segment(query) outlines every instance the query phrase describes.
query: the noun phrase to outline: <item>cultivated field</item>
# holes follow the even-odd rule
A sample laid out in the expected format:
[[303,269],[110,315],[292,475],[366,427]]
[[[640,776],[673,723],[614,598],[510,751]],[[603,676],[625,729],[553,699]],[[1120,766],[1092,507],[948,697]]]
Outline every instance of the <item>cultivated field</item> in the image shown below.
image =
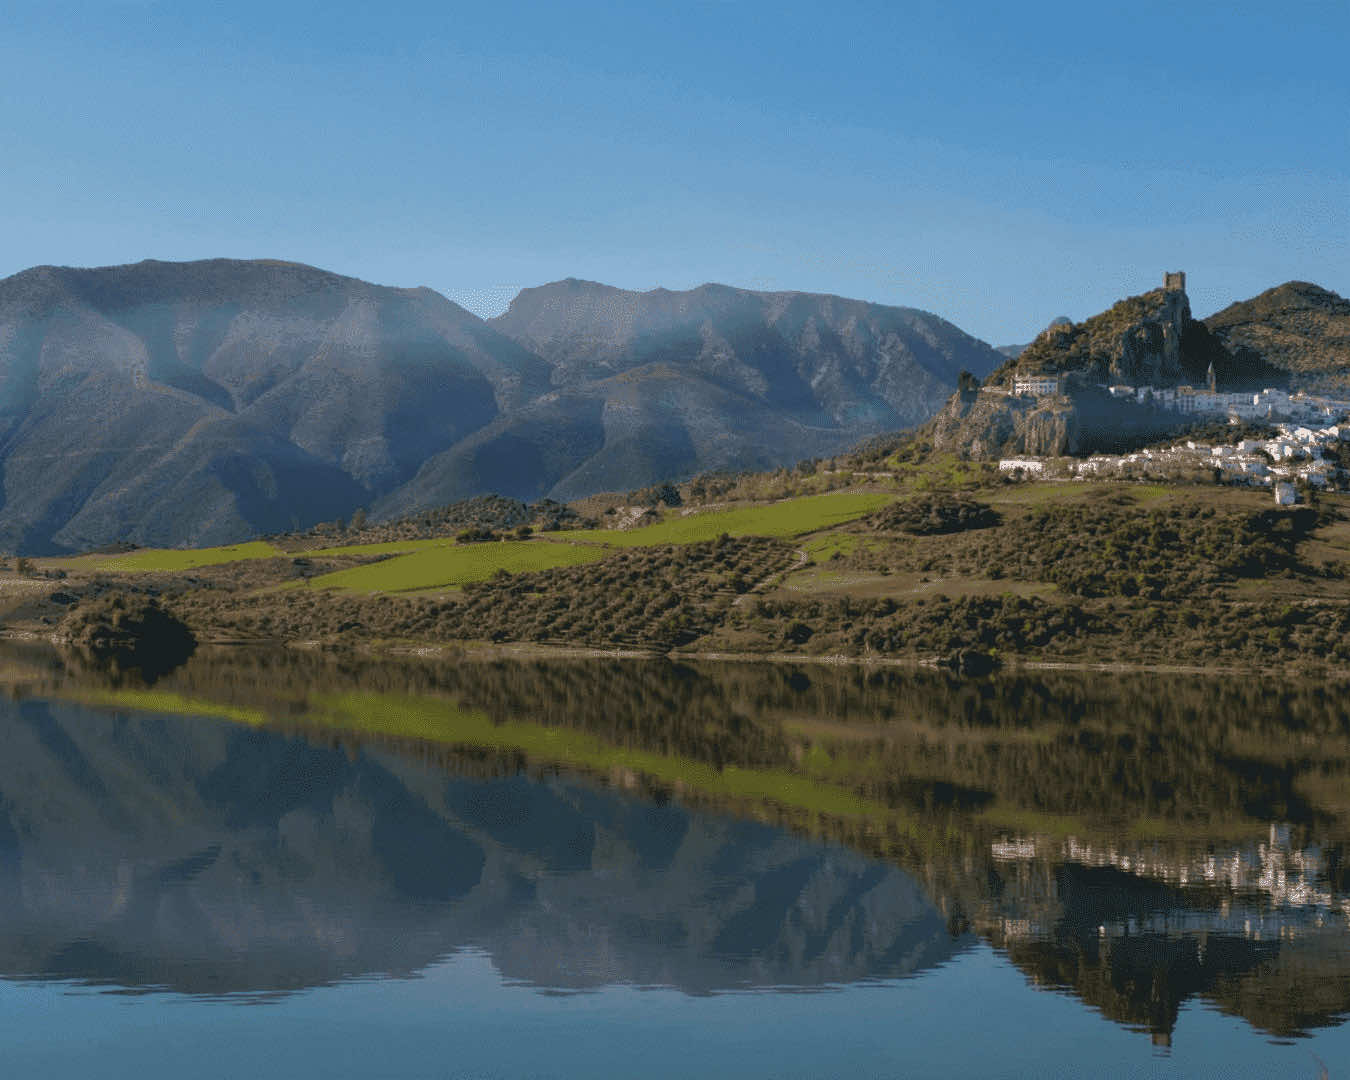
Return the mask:
[[265,541],[197,550],[145,550],[117,556],[97,555],[42,561],[47,566],[82,572],[115,573],[177,572],[241,561],[291,556],[314,558],[353,556],[391,556],[382,560],[313,577],[302,587],[353,592],[417,592],[453,589],[467,583],[486,580],[498,572],[521,573],[597,562],[617,549],[705,542],[721,535],[784,538],[808,534],[854,520],[890,502],[894,495],[863,492],[841,492],[797,498],[780,502],[683,513],[671,509],[663,522],[631,530],[574,530],[540,534],[527,540],[508,540],[461,544],[449,539],[413,540],[331,547],[288,553]]

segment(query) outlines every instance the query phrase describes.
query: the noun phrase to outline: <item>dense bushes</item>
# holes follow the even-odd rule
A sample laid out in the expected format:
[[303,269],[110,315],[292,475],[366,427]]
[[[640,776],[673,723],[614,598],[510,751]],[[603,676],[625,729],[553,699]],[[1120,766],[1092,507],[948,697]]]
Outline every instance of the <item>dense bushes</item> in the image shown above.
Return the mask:
[[196,640],[187,625],[161,607],[156,598],[113,591],[79,604],[62,622],[57,636],[62,642],[81,650],[99,661],[114,662],[124,668],[137,668],[150,677],[171,670],[186,660],[195,650]]
[[914,544],[865,549],[854,559],[859,568],[918,571],[927,573],[1050,582],[1079,597],[1139,597],[1152,600],[1182,600],[1217,584],[1298,571],[1296,546],[1318,523],[1316,510],[1221,510],[1206,506],[1173,505],[1151,510],[1141,508],[1127,497],[1121,502],[1105,498],[1035,509],[998,529],[987,529],[934,544]]
[[867,524],[877,531],[901,531],[919,535],[947,534],[997,525],[1000,521],[999,515],[989,505],[966,497],[941,494],[930,494],[897,502],[866,518]]
[[778,541],[755,538],[724,538],[706,543],[625,550],[597,563],[517,575],[501,572],[491,580],[468,585],[454,598],[342,597],[323,592],[295,591],[250,596],[219,592],[200,592],[179,598],[195,624],[209,627],[213,636],[254,636],[323,640],[344,637],[350,640],[394,638],[446,641],[538,642],[665,649],[689,644],[717,627],[735,600],[767,576],[787,568],[794,562],[791,547]]

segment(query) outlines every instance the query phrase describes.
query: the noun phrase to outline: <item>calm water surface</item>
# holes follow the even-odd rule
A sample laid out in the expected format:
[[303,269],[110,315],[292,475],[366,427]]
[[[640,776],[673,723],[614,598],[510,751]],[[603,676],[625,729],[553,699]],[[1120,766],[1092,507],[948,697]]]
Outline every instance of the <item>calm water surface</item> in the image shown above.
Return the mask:
[[778,666],[682,666],[654,663],[379,663],[276,654],[206,653],[150,686],[46,652],[7,650],[0,665],[0,1063],[6,1075],[106,1077],[745,1076],[1320,1076],[1350,1076],[1350,733],[1348,685],[1093,674],[955,681],[931,673]]

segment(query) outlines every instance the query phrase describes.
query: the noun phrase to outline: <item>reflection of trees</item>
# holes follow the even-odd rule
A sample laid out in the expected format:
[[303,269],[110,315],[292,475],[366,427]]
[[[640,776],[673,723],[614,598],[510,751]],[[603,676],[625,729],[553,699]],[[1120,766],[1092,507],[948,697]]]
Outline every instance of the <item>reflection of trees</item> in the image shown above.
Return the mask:
[[1170,1041],[1180,1007],[1187,998],[1200,997],[1274,1035],[1288,1037],[1341,1021],[1350,1009],[1350,947],[1345,924],[1325,926],[1313,918],[1302,921],[1252,907],[1224,914],[1225,898],[1170,887],[1117,870],[1067,864],[1053,869],[1049,891],[1043,890],[1024,908],[1005,893],[1000,910],[1041,915],[1041,921],[987,915],[976,926],[1039,986],[1069,991],[1113,1020],[1151,1032],[1157,1041]]
[[303,715],[309,694],[352,691],[446,696],[495,718],[580,728],[610,743],[724,766],[788,768],[811,774],[811,753],[829,755],[831,780],[885,803],[943,813],[991,806],[1107,823],[1147,818],[1203,833],[1218,823],[1292,821],[1312,833],[1322,832],[1350,806],[1320,806],[1301,786],[1314,778],[1324,791],[1350,787],[1350,720],[1340,706],[1350,687],[1225,678],[1061,673],[968,681],[933,672],[778,665],[686,665],[655,662],[401,663],[281,652],[205,654],[159,684],[199,698],[262,706],[279,719]]
[[477,758],[482,780],[448,775],[436,764],[374,748],[358,754],[277,733],[158,715],[101,713],[32,699],[0,707],[0,963],[0,976],[63,978],[133,988],[165,987],[189,993],[283,992],[366,974],[407,975],[462,947],[485,949],[505,976],[561,989],[624,982],[673,986],[691,993],[758,985],[811,987],[924,970],[961,949],[918,883],[902,870],[756,824],[696,814],[557,779],[534,783],[489,758]]
[[[965,681],[932,671],[777,665],[689,665],[658,662],[393,662],[302,653],[204,653],[158,685],[196,700],[260,708],[282,726],[304,730],[311,745],[366,749],[391,760],[419,759],[457,775],[505,779],[524,771],[546,780],[558,763],[507,749],[394,741],[356,731],[320,732],[304,727],[311,700],[345,693],[445,699],[494,719],[578,729],[614,745],[710,764],[791,773],[858,793],[919,824],[905,832],[880,821],[807,817],[771,800],[751,805],[685,793],[682,799],[797,828],[808,827],[867,854],[887,855],[921,881],[949,932],[978,929],[1037,981],[1071,991],[1116,1020],[1168,1037],[1182,1001],[1197,995],[1278,1035],[1337,1021],[1350,1005],[1350,954],[1344,920],[1321,927],[1294,918],[1259,938],[1221,913],[1234,905],[1275,926],[1282,918],[1275,899],[1243,896],[1217,885],[1204,892],[1178,884],[1193,855],[1264,831],[1267,820],[1290,821],[1289,845],[1321,849],[1320,888],[1342,902],[1349,892],[1350,726],[1341,706],[1350,687],[1213,677],[1053,673]],[[1102,847],[1135,822],[1148,823],[1148,872],[1137,859],[1112,867],[1076,865],[1072,856],[1041,853],[1019,869],[991,857],[990,841],[1011,833],[1086,836]],[[648,776],[600,776],[662,804],[674,793]]]

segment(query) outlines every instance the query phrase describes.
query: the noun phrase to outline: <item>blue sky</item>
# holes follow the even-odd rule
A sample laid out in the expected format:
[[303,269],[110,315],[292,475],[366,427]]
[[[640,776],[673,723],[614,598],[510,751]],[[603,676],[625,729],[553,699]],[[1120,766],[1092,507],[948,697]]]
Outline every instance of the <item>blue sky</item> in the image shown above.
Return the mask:
[[1082,319],[1120,296],[1155,286],[1164,268],[1185,268],[1197,315],[1295,277],[1350,294],[1350,4],[1187,4],[762,3],[727,0],[670,4],[358,3],[8,0],[0,36],[0,276],[40,263],[87,265],[218,256],[291,258],[391,285],[428,285],[491,314],[519,288],[573,275],[637,289],[717,281],[754,288],[820,291],[927,308],[996,343],[1025,340],[1059,313]]

